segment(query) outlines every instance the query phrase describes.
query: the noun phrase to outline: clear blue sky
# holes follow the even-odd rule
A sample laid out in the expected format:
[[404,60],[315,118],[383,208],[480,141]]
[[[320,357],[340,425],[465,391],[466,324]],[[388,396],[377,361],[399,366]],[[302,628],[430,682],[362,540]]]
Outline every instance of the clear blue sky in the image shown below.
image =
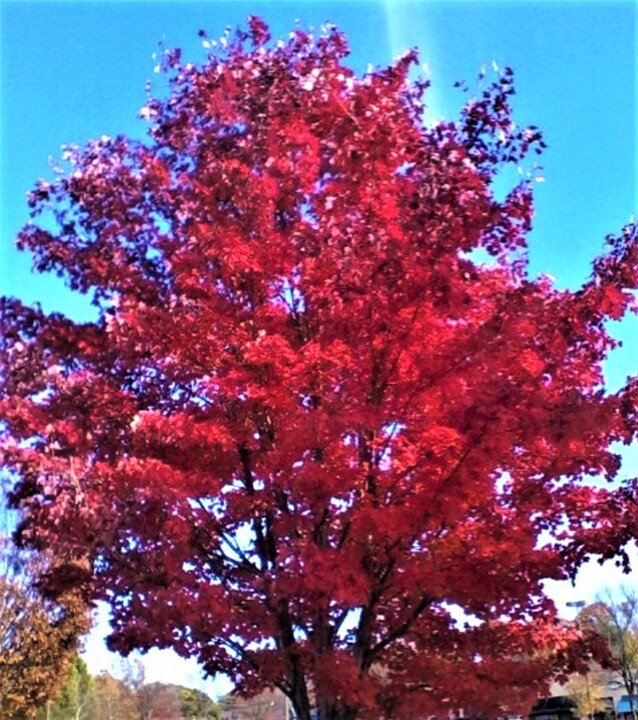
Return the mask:
[[[197,63],[205,57],[197,31],[201,28],[217,38],[227,25],[242,24],[250,13],[260,15],[270,24],[275,37],[287,35],[298,18],[303,26],[334,22],[348,34],[352,50],[351,65],[362,73],[369,63],[382,66],[408,47],[418,46],[434,80],[430,98],[431,117],[453,117],[464,96],[452,88],[454,80],[467,79],[471,91],[482,65],[511,65],[516,75],[515,119],[520,123],[541,126],[549,147],[542,159],[546,181],[536,186],[536,222],[529,240],[532,273],[549,272],[560,286],[575,287],[586,278],[592,259],[600,252],[606,233],[617,232],[637,211],[637,3],[626,1],[449,1],[251,2],[33,2],[26,0],[3,1],[0,5],[1,37],[1,120],[0,291],[82,318],[90,317],[91,309],[62,288],[57,279],[31,276],[29,259],[13,251],[13,237],[27,218],[25,194],[37,178],[50,176],[47,158],[59,156],[62,144],[122,133],[142,137],[146,127],[135,115],[145,101],[145,81],[161,86],[161,76],[154,75],[152,55],[161,40],[168,47],[182,47],[186,59]],[[611,386],[617,386],[638,364],[638,324],[634,321],[617,328],[625,344],[607,370]],[[571,594],[588,592],[587,580]]]

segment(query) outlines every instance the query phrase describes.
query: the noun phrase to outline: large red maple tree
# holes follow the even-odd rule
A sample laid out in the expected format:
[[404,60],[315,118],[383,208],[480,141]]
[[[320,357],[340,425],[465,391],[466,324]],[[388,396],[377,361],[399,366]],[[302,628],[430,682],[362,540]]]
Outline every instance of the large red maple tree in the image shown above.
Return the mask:
[[161,646],[198,659],[208,673],[227,672],[247,695],[275,685],[287,695],[301,720],[315,707],[321,720],[413,716],[455,710],[502,713],[530,700],[551,674],[572,667],[583,657],[577,631],[559,626],[542,580],[569,578],[588,554],[613,555],[634,532],[633,489],[599,482],[616,478],[621,463],[609,444],[636,437],[636,380],[615,394],[605,391],[601,365],[614,344],[604,325],[630,308],[638,277],[637,227],[628,225],[595,263],[591,278],[576,292],[555,289],[550,279],[527,274],[525,237],[532,219],[531,191],[525,182],[499,200],[492,187],[500,169],[543,145],[537,129],[515,127],[510,110],[512,75],[508,69],[461,111],[460,121],[428,127],[421,121],[427,83],[408,79],[415,53],[358,78],[345,64],[347,40],[333,27],[316,39],[297,29],[286,43],[271,44],[266,26],[256,18],[200,67],[182,63],[177,52],[165,55],[171,91],[143,108],[151,127],[147,142],[106,138],[67,151],[68,172],[35,188],[29,200],[35,219],[18,236],[39,271],[56,271],[78,292],[91,294],[98,320],[83,324],[4,298],[1,391],[4,461],[17,477],[13,500],[23,511],[22,543],[51,543],[71,561],[51,579],[51,592],[72,584],[112,604],[112,647],[124,651]]

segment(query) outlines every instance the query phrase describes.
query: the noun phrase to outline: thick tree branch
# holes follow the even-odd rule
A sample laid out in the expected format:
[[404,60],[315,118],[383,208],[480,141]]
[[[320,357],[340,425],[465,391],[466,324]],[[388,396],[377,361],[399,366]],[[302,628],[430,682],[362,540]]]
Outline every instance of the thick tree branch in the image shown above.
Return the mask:
[[424,610],[435,601],[435,597],[428,595],[423,595],[413,608],[406,619],[393,629],[380,641],[375,644],[370,650],[370,656],[371,662],[375,661],[381,652],[397,639],[404,636],[418,619]]

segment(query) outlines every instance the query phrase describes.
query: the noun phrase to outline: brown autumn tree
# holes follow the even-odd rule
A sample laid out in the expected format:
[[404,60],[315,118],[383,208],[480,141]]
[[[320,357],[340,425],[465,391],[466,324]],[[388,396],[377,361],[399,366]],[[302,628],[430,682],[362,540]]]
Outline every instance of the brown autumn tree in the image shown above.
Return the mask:
[[104,671],[97,676],[94,682],[98,720],[140,720],[133,691],[121,680]]
[[66,593],[54,600],[45,598],[36,586],[37,579],[51,568],[51,558],[48,554],[19,551],[11,540],[7,511],[0,509],[0,707],[3,720],[26,720],[34,716],[39,708],[54,696],[70,670],[77,650],[79,638],[89,627],[86,603],[72,592]]

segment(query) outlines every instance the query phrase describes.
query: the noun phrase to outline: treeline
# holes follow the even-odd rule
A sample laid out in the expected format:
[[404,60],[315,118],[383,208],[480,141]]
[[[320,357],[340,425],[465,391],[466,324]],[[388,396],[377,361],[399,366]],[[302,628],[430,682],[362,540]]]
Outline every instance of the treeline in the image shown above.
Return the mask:
[[199,690],[176,685],[159,683],[145,683],[142,664],[130,663],[125,665],[122,679],[105,672],[94,676],[89,673],[87,666],[82,658],[76,656],[65,683],[56,697],[40,708],[35,716],[36,720],[220,720],[222,708],[205,693]]

